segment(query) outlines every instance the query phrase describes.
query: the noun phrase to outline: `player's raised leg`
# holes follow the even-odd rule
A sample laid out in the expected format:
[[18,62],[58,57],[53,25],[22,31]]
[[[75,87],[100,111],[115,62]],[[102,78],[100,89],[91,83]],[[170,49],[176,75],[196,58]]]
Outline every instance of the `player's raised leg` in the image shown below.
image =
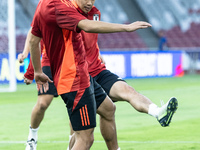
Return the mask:
[[178,105],[178,102],[176,98],[173,98],[169,100],[166,104],[161,107],[159,107],[155,104],[149,99],[145,96],[136,91],[135,89],[130,86],[125,82],[121,81],[118,81],[114,83],[110,91],[109,96],[115,101],[126,101],[131,104],[131,106],[135,108],[136,110],[140,112],[147,113],[152,116],[158,119],[159,123],[164,127],[169,126],[170,123],[174,113],[177,109]]
[[[169,108],[173,108],[175,107],[176,109],[170,110],[170,112],[174,112],[169,114],[172,114],[170,115],[169,115],[170,121],[167,121],[168,126],[174,114],[177,108],[178,102],[176,99],[176,105],[175,102],[171,103],[167,102],[167,104],[162,106],[163,107],[159,107],[150,100],[150,99],[136,91],[133,87],[129,86],[125,81],[115,74],[111,72],[108,70],[104,70],[94,77],[94,78],[99,85],[101,85],[101,86],[113,101],[125,101],[129,103],[135,109],[140,112],[148,114],[154,117],[159,120],[165,116],[169,110],[170,109],[167,109],[167,106],[171,106]],[[161,124],[163,127],[166,126]],[[159,121],[160,123],[163,121]]]

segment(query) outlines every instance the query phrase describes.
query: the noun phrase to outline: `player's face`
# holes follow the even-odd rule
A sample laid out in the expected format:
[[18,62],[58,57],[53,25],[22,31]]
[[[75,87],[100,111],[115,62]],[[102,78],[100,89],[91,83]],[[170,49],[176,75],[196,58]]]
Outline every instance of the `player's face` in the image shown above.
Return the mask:
[[88,13],[92,8],[95,2],[95,0],[75,0],[77,4],[83,12]]

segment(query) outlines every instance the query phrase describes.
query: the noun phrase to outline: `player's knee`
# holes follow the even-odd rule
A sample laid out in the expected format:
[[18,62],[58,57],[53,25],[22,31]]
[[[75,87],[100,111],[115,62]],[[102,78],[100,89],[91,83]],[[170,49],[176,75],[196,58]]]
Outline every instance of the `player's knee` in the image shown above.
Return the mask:
[[87,149],[89,149],[92,145],[94,141],[94,135],[92,134],[88,135],[85,135],[84,138],[83,136],[81,140],[83,145],[81,145]]
[[49,104],[45,101],[40,101],[38,104],[39,110],[44,111],[48,108]]
[[108,120],[112,120],[114,117],[116,109],[116,105],[113,103],[114,104],[110,106],[109,109],[107,109],[105,118]]
[[41,95],[43,96],[38,96],[37,107],[40,109],[38,110],[44,111],[48,108],[53,98],[47,95]]

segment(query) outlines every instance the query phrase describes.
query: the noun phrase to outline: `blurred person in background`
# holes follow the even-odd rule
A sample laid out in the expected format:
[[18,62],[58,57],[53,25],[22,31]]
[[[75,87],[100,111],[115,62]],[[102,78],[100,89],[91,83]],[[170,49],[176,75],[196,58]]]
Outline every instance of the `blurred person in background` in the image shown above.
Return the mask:
[[160,30],[158,33],[159,38],[158,49],[159,51],[168,50],[169,46],[166,35],[165,36],[165,31],[164,30]]

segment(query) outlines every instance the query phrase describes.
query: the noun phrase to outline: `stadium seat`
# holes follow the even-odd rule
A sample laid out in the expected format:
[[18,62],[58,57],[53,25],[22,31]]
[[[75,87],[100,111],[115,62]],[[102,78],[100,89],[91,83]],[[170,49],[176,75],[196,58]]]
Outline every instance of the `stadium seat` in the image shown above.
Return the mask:
[[119,33],[103,34],[99,34],[99,39],[98,41],[100,49],[123,49],[121,48],[130,49],[136,49],[147,48],[146,44],[144,42],[139,36],[136,32],[129,33],[123,32],[125,33]]

